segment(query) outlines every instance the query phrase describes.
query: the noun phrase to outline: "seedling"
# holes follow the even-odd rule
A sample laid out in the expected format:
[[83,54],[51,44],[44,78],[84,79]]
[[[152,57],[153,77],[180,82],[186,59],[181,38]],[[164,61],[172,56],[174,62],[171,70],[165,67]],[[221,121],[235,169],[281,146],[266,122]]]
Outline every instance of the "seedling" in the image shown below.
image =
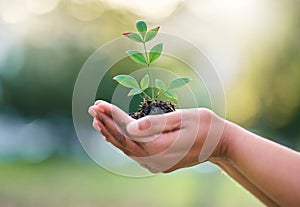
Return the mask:
[[[175,104],[170,101],[164,101],[160,98],[164,96],[172,100],[178,100],[178,97],[174,90],[188,83],[192,79],[185,77],[180,77],[173,80],[168,84],[159,79],[152,80],[152,76],[150,66],[150,64],[157,60],[161,55],[163,47],[163,43],[156,44],[148,53],[146,43],[154,39],[156,36],[160,28],[160,25],[148,31],[147,24],[141,20],[136,22],[136,27],[138,32],[127,32],[122,34],[130,39],[143,45],[144,51],[140,52],[135,50],[130,50],[126,51],[127,55],[135,62],[145,65],[148,69],[148,73],[143,76],[139,82],[132,76],[123,74],[115,76],[113,79],[117,81],[121,85],[131,89],[128,94],[128,96],[140,95],[145,99],[139,111],[132,114],[129,114],[134,118],[140,118],[147,115],[152,114],[158,114],[170,112],[175,110]],[[150,89],[151,95],[147,94],[145,90]]]

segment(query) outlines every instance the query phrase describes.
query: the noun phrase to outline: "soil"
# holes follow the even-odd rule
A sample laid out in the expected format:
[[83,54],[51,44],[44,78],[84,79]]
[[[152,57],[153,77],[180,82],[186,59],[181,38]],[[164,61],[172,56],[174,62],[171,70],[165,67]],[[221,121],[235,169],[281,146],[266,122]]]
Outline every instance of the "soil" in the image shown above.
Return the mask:
[[175,111],[175,105],[168,101],[161,101],[148,99],[144,98],[144,102],[143,100],[141,107],[137,110],[139,111],[135,112],[129,114],[132,118],[137,119],[141,118],[148,115],[162,114],[171,112]]

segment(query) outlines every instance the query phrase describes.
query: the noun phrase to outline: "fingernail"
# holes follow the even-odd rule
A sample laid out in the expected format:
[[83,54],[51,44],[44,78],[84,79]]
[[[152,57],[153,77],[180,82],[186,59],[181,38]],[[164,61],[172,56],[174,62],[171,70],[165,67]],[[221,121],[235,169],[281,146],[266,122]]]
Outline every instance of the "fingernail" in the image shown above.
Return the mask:
[[101,103],[102,101],[101,100],[97,100],[97,102],[96,100],[94,104],[97,105]]
[[104,113],[104,108],[103,105],[102,107],[100,103],[98,106],[97,104],[97,108],[99,112]]
[[128,123],[127,130],[130,131],[143,131],[149,129],[151,126],[151,121],[147,118],[143,118],[143,120],[134,121],[129,124]]
[[92,107],[89,107],[88,111],[91,116],[96,117],[97,113],[94,108],[94,106],[90,106]]
[[139,123],[138,129],[141,130],[146,130],[150,128],[151,126],[151,122],[149,118],[145,118],[142,122]]
[[96,102],[95,100],[95,104],[97,108],[97,110],[98,110],[102,113],[104,113],[104,109],[102,105],[101,107],[101,104],[105,103],[105,102],[101,100],[97,100]]
[[93,121],[93,127],[98,131],[101,133],[101,129],[99,125],[98,126],[97,121]]

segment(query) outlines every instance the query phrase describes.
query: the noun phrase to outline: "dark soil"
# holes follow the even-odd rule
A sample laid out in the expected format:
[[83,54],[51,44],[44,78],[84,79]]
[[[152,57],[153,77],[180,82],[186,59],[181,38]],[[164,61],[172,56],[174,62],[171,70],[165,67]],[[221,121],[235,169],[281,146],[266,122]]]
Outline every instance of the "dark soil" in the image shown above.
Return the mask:
[[137,110],[139,111],[135,112],[129,114],[132,118],[137,119],[141,118],[148,115],[162,114],[171,112],[175,111],[175,105],[168,101],[161,101],[146,99],[144,97],[144,102],[143,100],[141,107]]

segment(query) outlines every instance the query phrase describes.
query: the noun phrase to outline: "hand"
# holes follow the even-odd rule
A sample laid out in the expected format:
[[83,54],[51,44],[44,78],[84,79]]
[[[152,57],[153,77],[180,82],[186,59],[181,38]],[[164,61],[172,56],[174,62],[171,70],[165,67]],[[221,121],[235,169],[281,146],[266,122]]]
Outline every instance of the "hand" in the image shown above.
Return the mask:
[[133,119],[120,109],[115,106],[103,101],[97,101],[94,106],[90,107],[89,112],[94,118],[93,126],[105,136],[107,141],[111,143],[133,159],[140,163],[144,167],[155,173],[160,172],[170,172],[180,168],[191,166],[206,161],[210,158],[218,158],[222,156],[224,151],[223,130],[225,125],[225,121],[209,110],[204,108],[178,110],[167,114],[147,116],[138,120]]

